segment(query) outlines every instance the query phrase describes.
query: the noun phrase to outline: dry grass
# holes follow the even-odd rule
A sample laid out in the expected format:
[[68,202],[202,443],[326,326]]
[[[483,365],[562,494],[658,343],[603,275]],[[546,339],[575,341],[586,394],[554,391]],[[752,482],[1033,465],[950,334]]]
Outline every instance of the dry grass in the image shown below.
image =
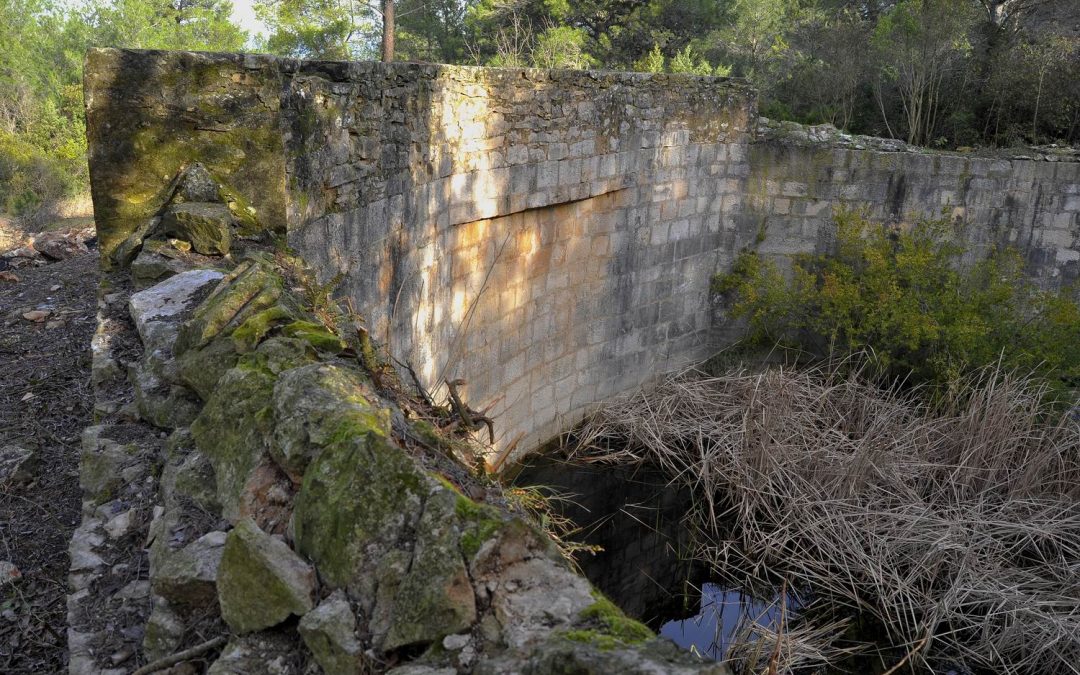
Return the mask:
[[[692,487],[698,501],[688,523],[700,533],[698,555],[729,581],[743,585],[783,580],[794,588],[810,588],[817,602],[873,616],[888,628],[888,640],[918,666],[934,658],[1002,673],[1080,673],[1080,422],[1047,406],[1042,388],[1032,381],[989,371],[954,388],[963,398],[930,404],[916,394],[886,393],[855,376],[824,370],[795,371],[776,368],[759,374],[739,372],[715,378],[691,371],[606,406],[584,427],[576,455],[587,461],[659,464],[677,481]],[[838,626],[804,626],[786,637],[782,672],[836,658]],[[776,642],[778,636],[757,635],[752,641]]]

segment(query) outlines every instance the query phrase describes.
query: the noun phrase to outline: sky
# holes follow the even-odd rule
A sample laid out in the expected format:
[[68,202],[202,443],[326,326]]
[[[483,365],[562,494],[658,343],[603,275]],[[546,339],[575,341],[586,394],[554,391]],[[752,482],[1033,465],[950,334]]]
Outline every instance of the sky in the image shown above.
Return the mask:
[[252,35],[260,33],[265,33],[265,27],[255,16],[253,6],[253,0],[232,0],[233,7],[232,14],[233,19],[245,30]]

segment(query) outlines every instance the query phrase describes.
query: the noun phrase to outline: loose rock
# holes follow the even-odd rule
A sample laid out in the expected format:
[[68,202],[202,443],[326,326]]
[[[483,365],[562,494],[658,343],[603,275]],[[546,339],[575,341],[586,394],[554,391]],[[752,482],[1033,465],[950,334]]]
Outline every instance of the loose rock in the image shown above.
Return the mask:
[[170,552],[158,569],[151,571],[154,591],[173,606],[208,607],[217,603],[217,584],[220,565],[225,547],[226,536],[225,532],[215,531],[203,536],[180,550]]
[[18,567],[9,561],[0,561],[0,588],[2,588],[13,583],[22,577],[22,574]]
[[13,445],[8,445],[0,448],[0,487],[29,484],[33,479],[37,466],[36,455],[32,450]]
[[175,204],[168,207],[162,217],[162,228],[166,236],[190,242],[192,247],[196,252],[206,255],[223,255],[229,252],[231,244],[231,229],[233,221],[232,215],[224,204],[205,202],[187,202],[180,204]]
[[362,672],[363,647],[355,636],[356,618],[344,593],[339,590],[326,599],[316,608],[305,615],[299,623],[298,631],[326,675],[356,675]]
[[249,519],[245,518],[229,533],[219,571],[218,592],[223,618],[235,632],[243,634],[274,626],[292,615],[304,615],[314,607],[315,575],[314,569],[289,548],[285,542],[262,531]]

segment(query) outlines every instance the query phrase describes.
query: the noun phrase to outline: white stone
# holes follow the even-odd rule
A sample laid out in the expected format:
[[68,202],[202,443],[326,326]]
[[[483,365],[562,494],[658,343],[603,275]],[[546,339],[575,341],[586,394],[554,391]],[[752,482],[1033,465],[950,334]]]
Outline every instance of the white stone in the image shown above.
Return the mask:
[[124,536],[130,529],[134,510],[130,509],[115,516],[108,521],[104,526],[105,530],[111,538],[118,539]]
[[190,306],[195,295],[208,284],[216,282],[224,276],[221,272],[203,269],[185,272],[174,276],[156,285],[132,295],[129,301],[129,310],[141,338],[146,343],[150,337],[150,327],[153,322],[174,319]]
[[456,651],[464,648],[469,643],[471,638],[468,634],[456,634],[454,635],[448,635],[444,638],[442,643],[444,648],[450,651]]
[[18,580],[22,575],[18,567],[9,561],[0,561],[0,589]]

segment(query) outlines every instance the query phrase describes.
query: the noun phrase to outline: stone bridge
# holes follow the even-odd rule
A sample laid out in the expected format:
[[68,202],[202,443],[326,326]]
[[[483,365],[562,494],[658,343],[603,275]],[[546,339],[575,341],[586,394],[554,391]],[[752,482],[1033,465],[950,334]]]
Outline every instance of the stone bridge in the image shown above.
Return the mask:
[[[753,91],[739,81],[689,76],[477,68],[432,65],[296,61],[268,56],[97,50],[87,56],[86,91],[91,176],[98,230],[106,265],[125,264],[183,168],[197,162],[229,188],[241,235],[286,241],[350,302],[373,336],[432,390],[455,378],[465,378],[464,397],[476,408],[492,407],[499,447],[527,451],[574,423],[591,405],[707,355],[723,344],[709,301],[709,280],[747,246],[777,257],[829,248],[832,210],[840,204],[866,207],[874,217],[895,222],[946,211],[957,218],[975,251],[1000,242],[1020,246],[1040,283],[1052,288],[1077,280],[1080,266],[1080,163],[925,153],[894,143],[775,125],[759,130]],[[263,229],[244,232],[245,215]]]

